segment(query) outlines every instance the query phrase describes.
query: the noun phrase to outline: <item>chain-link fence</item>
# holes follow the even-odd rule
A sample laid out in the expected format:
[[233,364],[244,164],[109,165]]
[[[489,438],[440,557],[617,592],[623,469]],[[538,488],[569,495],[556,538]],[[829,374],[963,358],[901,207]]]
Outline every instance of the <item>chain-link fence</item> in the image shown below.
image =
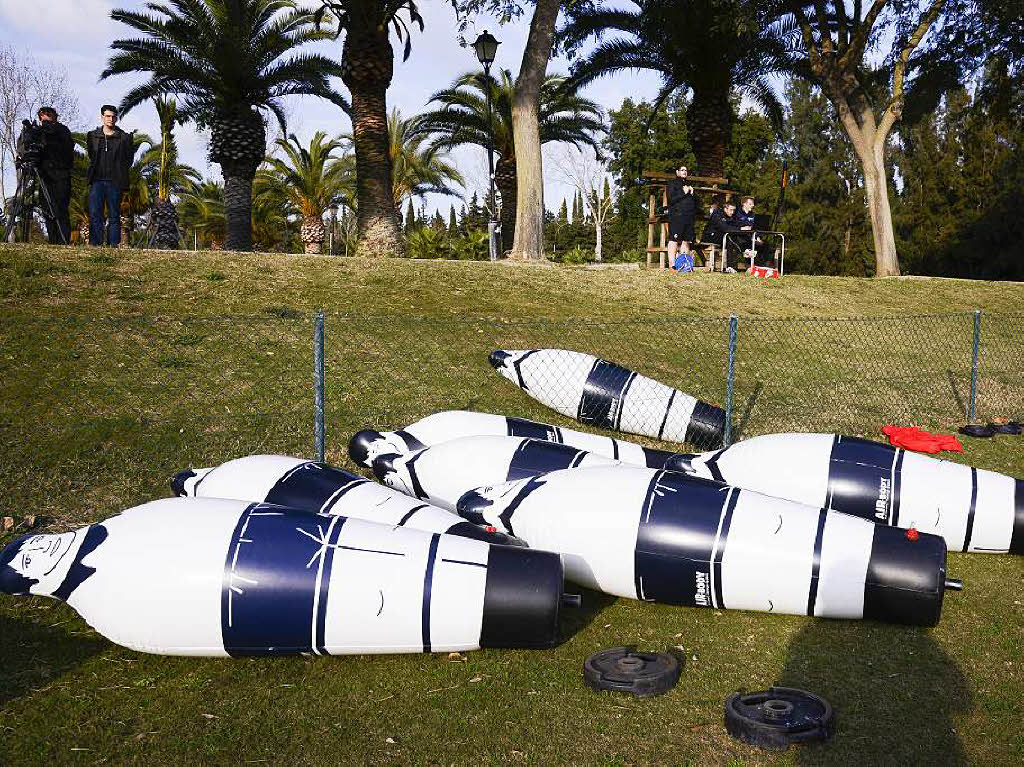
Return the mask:
[[[314,343],[316,318],[281,309],[248,316],[27,319],[0,325],[0,371],[4,394],[0,407],[0,477],[11,500],[35,498],[52,483],[64,492],[96,483],[113,465],[135,463],[161,473],[259,451],[316,455],[317,361],[322,372],[319,408],[328,460],[343,463],[348,436],[362,428],[398,428],[442,409],[482,410],[566,425],[573,424],[496,372],[489,360],[495,350],[563,349],[609,360],[726,411],[732,439],[785,430],[835,432],[878,437],[881,426],[890,423],[953,431],[974,413],[977,421],[1024,416],[1024,314],[947,314],[904,317],[829,319],[688,318],[620,321],[326,315],[322,321],[322,347]],[[669,404],[664,391],[606,370],[608,400],[595,423],[642,424],[647,436],[635,438],[650,445],[673,418],[689,417],[682,397]],[[563,395],[562,412],[577,413],[594,361],[568,363],[537,357],[519,368]],[[687,448],[713,448],[715,440],[698,429]]]

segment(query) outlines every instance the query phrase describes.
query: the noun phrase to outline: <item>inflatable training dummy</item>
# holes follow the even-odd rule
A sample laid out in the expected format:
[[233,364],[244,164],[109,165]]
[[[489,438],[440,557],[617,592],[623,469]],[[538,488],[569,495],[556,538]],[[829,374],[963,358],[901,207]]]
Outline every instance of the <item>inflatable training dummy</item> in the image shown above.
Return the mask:
[[458,512],[473,523],[494,525],[536,547],[561,553],[568,579],[612,595],[676,605],[752,610],[851,619],[863,618],[930,627],[939,620],[945,588],[960,589],[960,581],[946,580],[946,546],[940,537],[874,524],[858,517],[835,513],[677,473],[621,466],[569,469],[467,492],[458,503]]
[[487,532],[452,513],[410,497],[347,471],[321,463],[280,455],[253,455],[229,461],[217,467],[185,470],[177,473],[171,481],[171,490],[178,496],[232,499],[271,503],[311,512],[342,516],[439,533],[453,534],[499,544],[519,543],[502,534]]
[[1024,482],[1005,475],[934,458],[858,438],[829,434],[776,434],[750,438],[722,450],[697,455],[681,454],[670,461],[667,467],[775,496],[850,514],[882,523],[943,536],[950,551],[1024,554]]
[[584,424],[706,447],[716,447],[722,443],[725,426],[724,410],[611,362],[587,354],[557,349],[535,349],[518,351],[500,350],[491,353],[490,362],[499,373],[543,404]]
[[349,444],[349,455],[356,464],[369,468],[376,457],[386,454],[402,454],[466,436],[511,436],[537,439],[564,444],[628,463],[651,468],[663,468],[665,461],[675,453],[645,447],[626,441],[523,419],[470,411],[443,411],[426,417],[398,431],[386,432],[363,430],[354,435]]
[[556,641],[562,586],[562,565],[554,554],[336,516],[313,514],[271,505],[208,499],[164,499],[140,506],[97,524],[59,535],[32,535],[17,539],[0,553],[0,593],[48,595],[65,601],[102,635],[119,644],[141,652],[198,656],[231,656],[298,653],[331,654],[457,651],[488,647],[551,647]]
[[374,459],[373,468],[376,477],[390,487],[407,495],[454,511],[460,497],[466,492],[479,486],[496,484],[568,468],[619,464],[614,460],[565,445],[535,439],[499,436],[471,436],[445,442],[403,455],[385,455]]

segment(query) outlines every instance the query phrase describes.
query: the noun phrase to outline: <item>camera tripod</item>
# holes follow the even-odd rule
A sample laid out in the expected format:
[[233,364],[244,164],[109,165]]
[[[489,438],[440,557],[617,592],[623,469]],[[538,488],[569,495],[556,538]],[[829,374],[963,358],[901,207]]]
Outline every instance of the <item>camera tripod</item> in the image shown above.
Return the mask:
[[9,210],[3,222],[3,237],[0,241],[13,243],[20,227],[22,242],[28,242],[33,211],[39,203],[48,226],[57,226],[63,244],[68,245],[68,233],[63,231],[58,222],[51,195],[35,163],[30,161],[22,163],[18,180],[18,185]]

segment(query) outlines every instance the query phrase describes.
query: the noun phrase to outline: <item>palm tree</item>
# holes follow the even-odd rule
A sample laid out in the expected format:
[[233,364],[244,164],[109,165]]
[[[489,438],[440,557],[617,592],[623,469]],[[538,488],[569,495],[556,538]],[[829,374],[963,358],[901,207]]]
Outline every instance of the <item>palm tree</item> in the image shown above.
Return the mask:
[[215,249],[223,242],[226,235],[227,223],[225,208],[223,184],[209,179],[190,186],[181,196],[179,204],[179,211],[183,227],[186,231],[190,229],[203,236],[205,245]]
[[570,50],[590,37],[601,37],[610,31],[624,34],[602,41],[572,69],[572,82],[581,87],[604,75],[625,70],[646,69],[660,74],[663,86],[655,101],[656,110],[667,97],[682,88],[692,89],[692,100],[686,112],[687,128],[701,173],[713,176],[721,176],[734,117],[730,96],[734,88],[762,108],[778,130],[782,124],[782,107],[768,80],[773,73],[786,71],[785,40],[768,6],[744,0],[632,0],[635,10],[588,7],[574,12],[570,23],[559,33]]
[[125,248],[131,247],[137,217],[142,214],[149,208],[151,199],[150,188],[150,181],[156,170],[156,165],[152,151],[154,143],[151,137],[144,133],[132,133],[133,151],[136,156],[143,145],[149,147],[149,151],[134,160],[129,172],[128,187],[122,194],[120,210],[121,226],[123,234],[120,247]]
[[347,110],[347,101],[330,86],[329,77],[343,74],[339,63],[323,55],[295,52],[299,46],[331,37],[316,26],[316,13],[298,6],[295,0],[171,0],[147,3],[145,11],[115,10],[110,16],[142,33],[140,38],[116,40],[112,45],[115,51],[101,77],[148,71],[151,79],[127,92],[120,106],[124,112],[149,99],[166,94],[179,96],[178,117],[210,129],[210,160],[222,166],[227,228],[226,249],[252,250],[251,194],[253,178],[266,153],[266,130],[261,110],[270,110],[284,129],[285,117],[280,100],[285,96],[304,94],[327,99]]
[[387,91],[393,77],[394,53],[390,38],[391,30],[404,46],[404,59],[408,58],[411,48],[409,24],[414,24],[423,30],[423,22],[417,7],[417,0],[321,0],[336,24],[336,35],[345,35],[342,52],[342,80],[350,92],[352,104],[350,113],[356,162],[357,214],[360,254],[381,256],[404,255],[404,243],[393,198],[392,167],[389,155]]
[[171,197],[173,176],[178,163],[178,150],[173,134],[173,127],[179,120],[175,99],[161,95],[154,98],[154,105],[160,122],[159,167],[157,179],[157,193],[151,209],[152,224],[155,230],[152,241],[153,246],[162,249],[178,249],[180,239],[178,214]]
[[[513,244],[517,209],[517,174],[512,122],[512,108],[514,96],[514,80],[509,70],[501,70],[500,81],[480,71],[463,74],[450,87],[432,95],[429,102],[440,104],[439,108],[421,115],[416,125],[417,131],[435,134],[434,146],[449,149],[466,144],[487,148],[489,137],[493,133],[495,151],[498,156],[495,166],[495,183],[500,193],[502,238],[507,248]],[[603,132],[602,111],[596,103],[579,95],[577,88],[568,85],[565,77],[550,75],[545,78],[540,91],[539,129],[541,143],[562,142],[589,146],[599,150],[593,134]],[[486,98],[489,89],[493,113],[493,132],[489,123]]]
[[344,193],[349,184],[348,174],[352,172],[351,163],[344,162],[334,153],[347,145],[340,139],[327,139],[326,132],[318,131],[306,149],[293,133],[286,139],[278,139],[275,143],[284,154],[284,158],[268,157],[266,170],[260,172],[270,184],[276,185],[302,218],[301,237],[306,253],[320,253],[325,234],[323,215],[331,205],[344,201]]
[[389,148],[392,170],[392,199],[395,212],[400,211],[403,204],[409,198],[420,198],[429,193],[458,196],[452,185],[464,185],[464,179],[456,168],[447,160],[446,153],[437,144],[427,145],[427,135],[414,129],[419,118],[403,119],[399,111],[393,110],[388,121]]

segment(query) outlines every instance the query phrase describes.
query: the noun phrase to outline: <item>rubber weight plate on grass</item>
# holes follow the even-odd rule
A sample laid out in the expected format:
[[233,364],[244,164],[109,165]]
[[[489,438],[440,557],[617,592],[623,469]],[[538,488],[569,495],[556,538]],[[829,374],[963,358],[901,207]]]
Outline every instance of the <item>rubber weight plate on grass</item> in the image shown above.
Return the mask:
[[773,687],[765,691],[749,693],[736,692],[725,702],[725,726],[730,735],[746,743],[767,748],[784,749],[791,743],[828,739],[834,731],[834,719],[832,707],[823,698],[802,690],[779,687]]
[[660,695],[670,690],[678,683],[681,673],[680,661],[669,653],[636,651],[635,647],[616,647],[599,651],[588,657],[584,665],[584,678],[587,685],[596,690],[608,690],[628,693],[640,697],[650,697]]

